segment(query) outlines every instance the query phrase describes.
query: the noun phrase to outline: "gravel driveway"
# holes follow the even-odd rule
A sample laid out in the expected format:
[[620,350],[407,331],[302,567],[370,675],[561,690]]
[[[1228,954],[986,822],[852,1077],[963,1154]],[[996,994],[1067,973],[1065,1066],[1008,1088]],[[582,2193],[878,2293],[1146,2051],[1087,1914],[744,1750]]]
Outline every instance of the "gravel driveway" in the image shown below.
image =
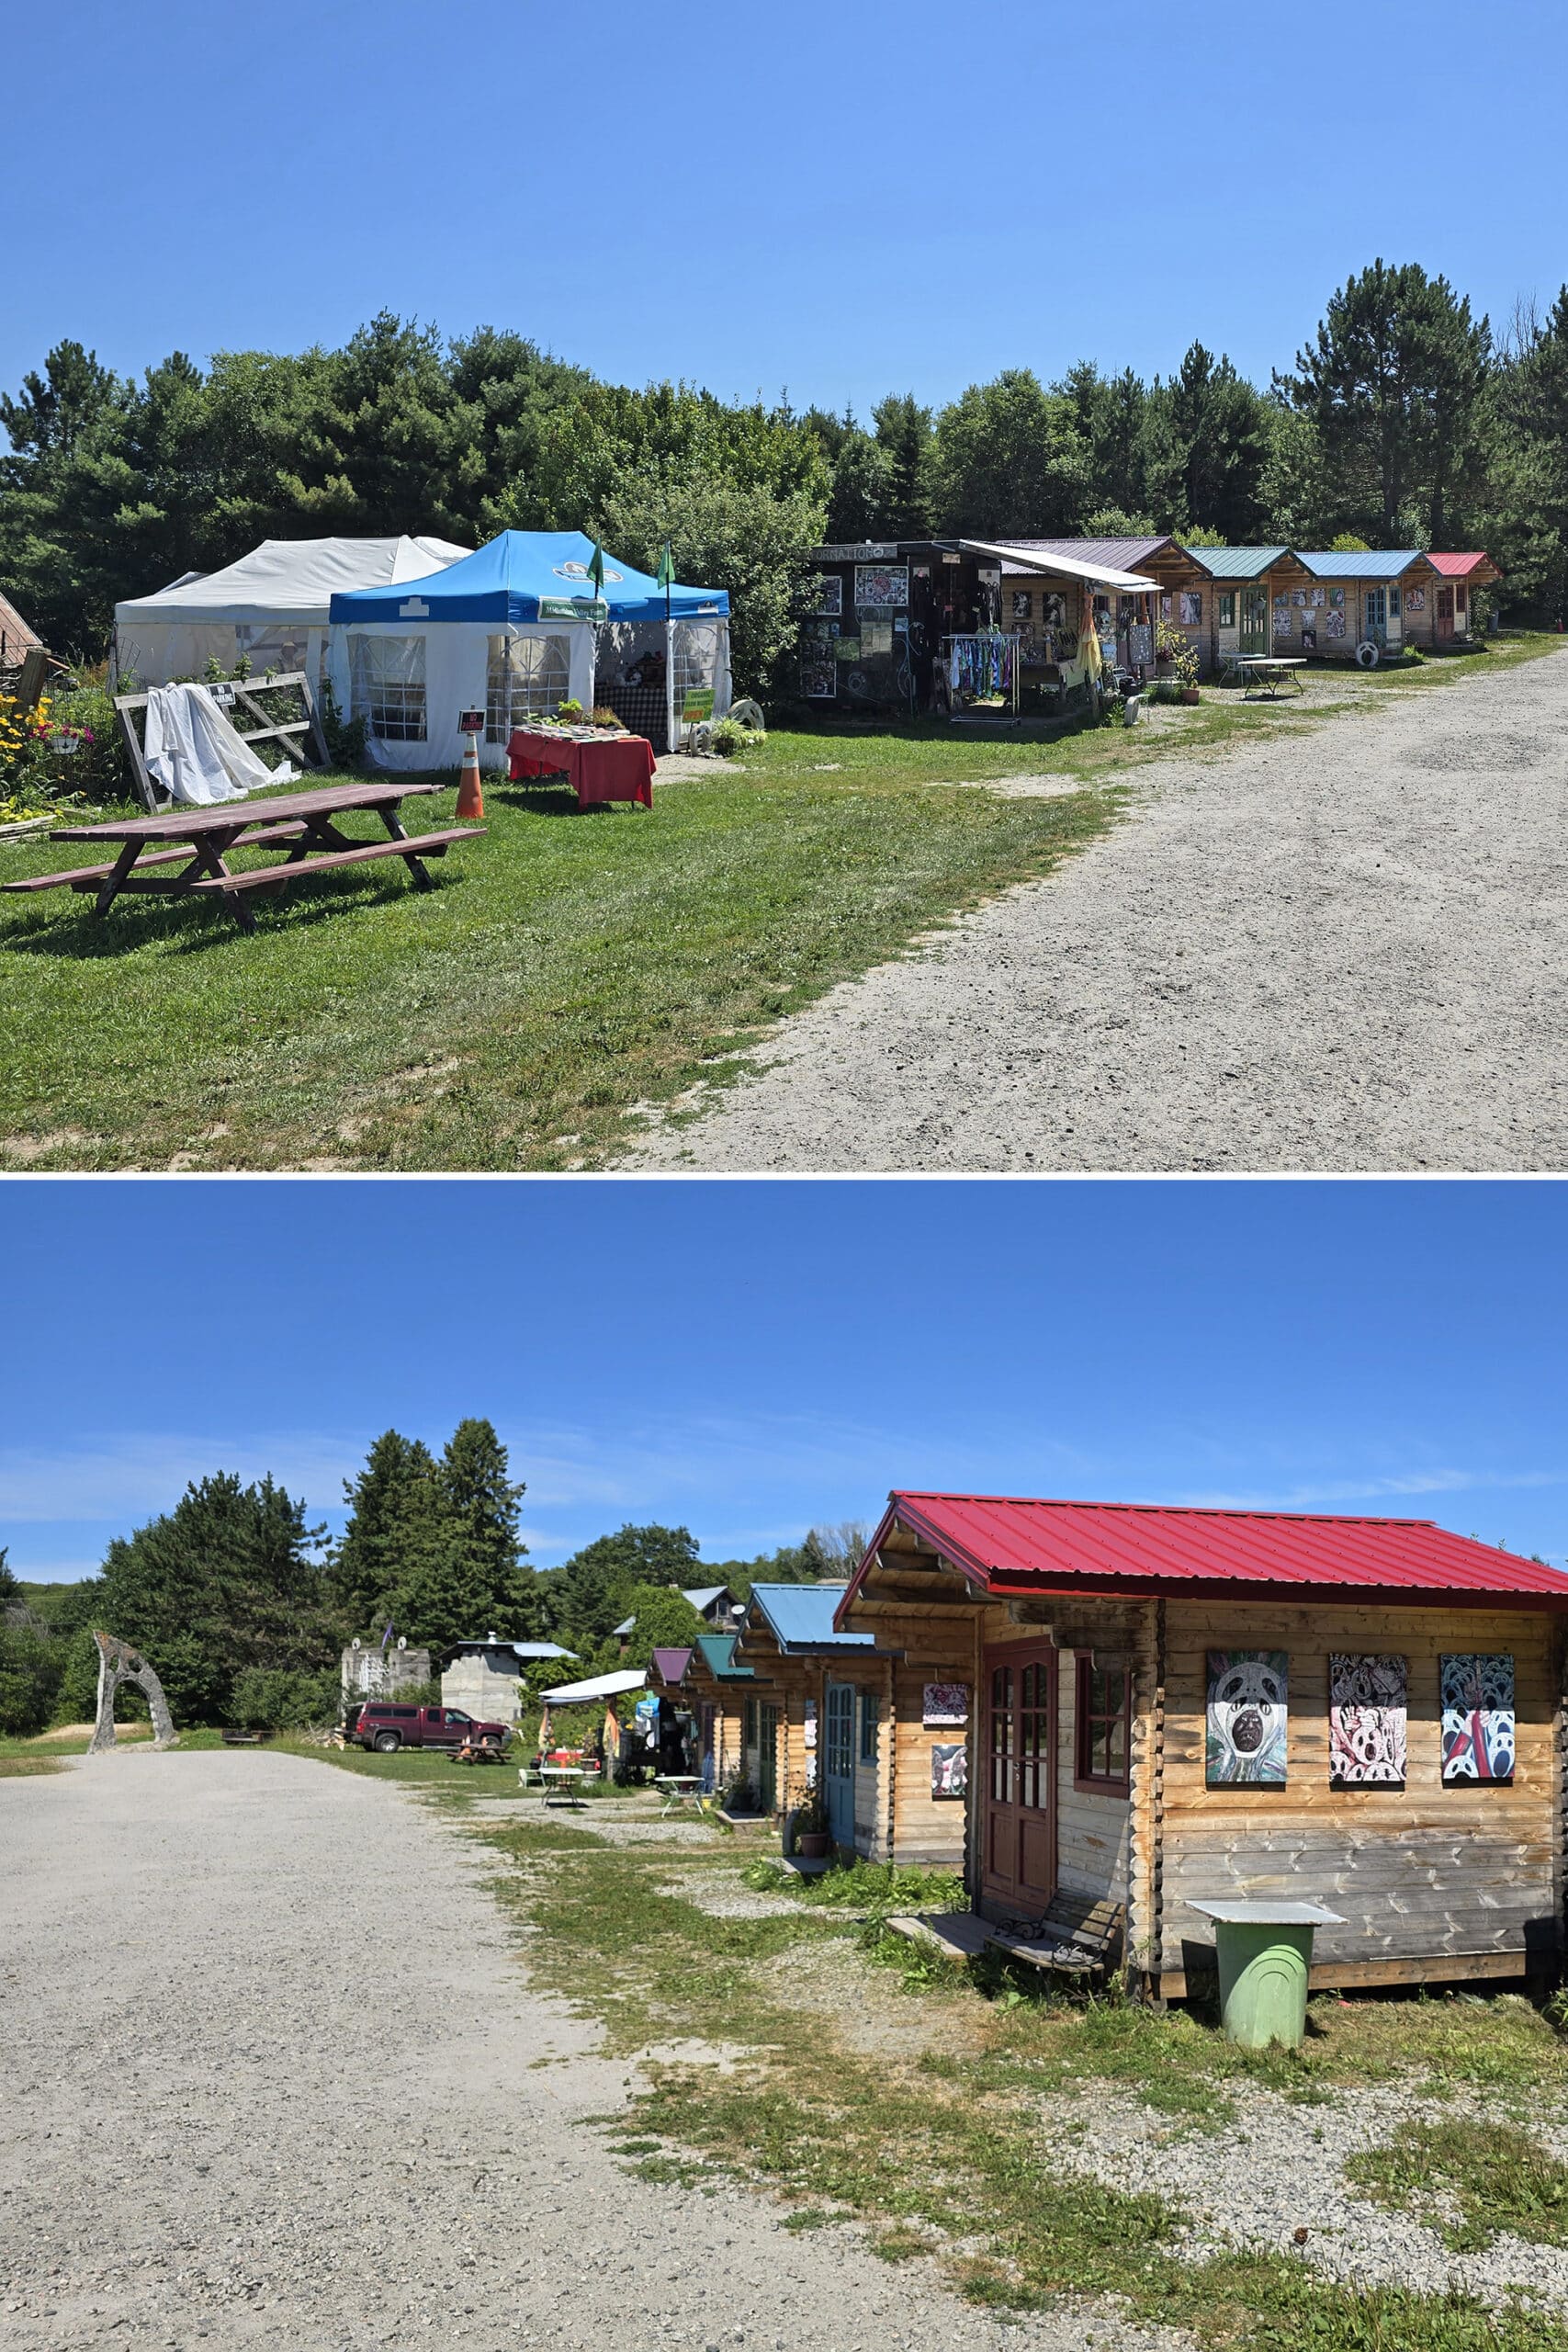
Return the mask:
[[1032,2316],[1023,2330],[962,2304],[924,2264],[885,2266],[845,2227],[795,2236],[749,2191],[688,2192],[630,2178],[585,2120],[618,2107],[629,2070],[594,2057],[594,2031],[529,1991],[499,1909],[479,1883],[495,1859],[389,1785],[284,1755],[124,1752],[50,1779],[0,1781],[1,1914],[0,2335],[9,2352],[83,2352],[127,2343],[248,2352],[390,2352],[439,2341],[470,2352],[750,2346],[791,2352],[995,2352],[1017,2345],[1075,2352],[1095,2324]]
[[657,1125],[621,1165],[723,1170],[1558,1170],[1568,1159],[1568,650],[1476,679],[1360,695],[1353,710],[1307,729],[1279,706],[1280,736],[1137,770],[1130,820],[1043,881],[1021,887],[783,1024],[760,1056],[763,1072],[722,1093],[696,1124]]

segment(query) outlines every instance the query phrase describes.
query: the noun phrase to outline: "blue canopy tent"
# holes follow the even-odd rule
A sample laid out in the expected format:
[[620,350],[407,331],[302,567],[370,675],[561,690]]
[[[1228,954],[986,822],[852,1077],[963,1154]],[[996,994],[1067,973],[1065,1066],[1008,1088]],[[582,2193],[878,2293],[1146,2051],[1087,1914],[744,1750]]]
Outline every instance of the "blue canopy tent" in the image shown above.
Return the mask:
[[606,553],[600,597],[590,577],[594,544],[581,534],[504,532],[470,556],[423,579],[335,594],[331,604],[331,674],[340,708],[367,721],[368,754],[379,767],[405,771],[454,765],[463,754],[457,718],[464,709],[485,709],[481,763],[502,766],[510,732],[570,696],[588,707],[608,704],[630,725],[666,749],[688,692],[711,689],[716,714],[729,707],[727,593],[677,585],[665,592],[653,579]]

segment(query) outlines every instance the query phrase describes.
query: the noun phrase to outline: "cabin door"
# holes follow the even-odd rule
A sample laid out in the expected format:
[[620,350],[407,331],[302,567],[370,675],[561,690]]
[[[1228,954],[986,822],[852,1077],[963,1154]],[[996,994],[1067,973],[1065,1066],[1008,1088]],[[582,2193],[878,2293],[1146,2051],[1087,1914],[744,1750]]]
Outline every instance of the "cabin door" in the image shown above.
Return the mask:
[[756,1780],[759,1810],[769,1816],[777,1810],[777,1745],[779,1708],[761,1702],[758,1707],[759,1727]]
[[1436,631],[1438,642],[1451,642],[1455,634],[1455,597],[1452,586],[1442,586],[1438,589],[1436,598]]
[[829,1832],[836,1845],[852,1848],[854,1829],[854,1736],[855,1691],[852,1686],[829,1682],[825,1694],[823,1754],[824,1794]]
[[1386,645],[1388,639],[1388,603],[1386,591],[1381,588],[1365,592],[1365,637],[1381,647]]
[[993,1903],[1021,1913],[1042,1913],[1055,1892],[1056,1807],[1055,1742],[1057,1656],[1052,1645],[1012,1645],[987,1653],[987,1685],[982,1793],[983,1815],[982,1894]]
[[1267,588],[1259,586],[1244,586],[1241,592],[1239,649],[1241,654],[1265,656],[1269,652],[1268,629],[1269,604]]

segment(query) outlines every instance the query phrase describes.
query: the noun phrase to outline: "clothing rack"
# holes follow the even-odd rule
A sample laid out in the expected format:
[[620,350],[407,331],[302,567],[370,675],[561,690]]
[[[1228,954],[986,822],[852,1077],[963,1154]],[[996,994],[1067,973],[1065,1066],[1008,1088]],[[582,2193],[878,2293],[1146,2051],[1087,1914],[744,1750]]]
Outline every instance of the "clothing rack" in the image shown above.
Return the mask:
[[1016,633],[987,630],[944,636],[942,639],[942,670],[947,683],[951,709],[954,696],[966,694],[975,699],[1003,694],[1014,717],[1018,714],[1021,662],[1021,635]]

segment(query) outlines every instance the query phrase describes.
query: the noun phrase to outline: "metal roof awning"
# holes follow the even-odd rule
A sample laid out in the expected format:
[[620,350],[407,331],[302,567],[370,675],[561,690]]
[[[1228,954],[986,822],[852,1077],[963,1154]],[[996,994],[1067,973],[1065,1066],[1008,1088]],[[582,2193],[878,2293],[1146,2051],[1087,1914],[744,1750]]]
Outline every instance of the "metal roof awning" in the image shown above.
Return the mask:
[[612,1698],[646,1687],[648,1673],[640,1670],[621,1670],[573,1683],[560,1685],[544,1691],[540,1697],[551,1703],[570,1703]]
[[1047,554],[1037,548],[964,538],[957,542],[964,552],[990,556],[1023,571],[1130,594],[1159,594],[1161,583],[1145,576],[1058,554]]

